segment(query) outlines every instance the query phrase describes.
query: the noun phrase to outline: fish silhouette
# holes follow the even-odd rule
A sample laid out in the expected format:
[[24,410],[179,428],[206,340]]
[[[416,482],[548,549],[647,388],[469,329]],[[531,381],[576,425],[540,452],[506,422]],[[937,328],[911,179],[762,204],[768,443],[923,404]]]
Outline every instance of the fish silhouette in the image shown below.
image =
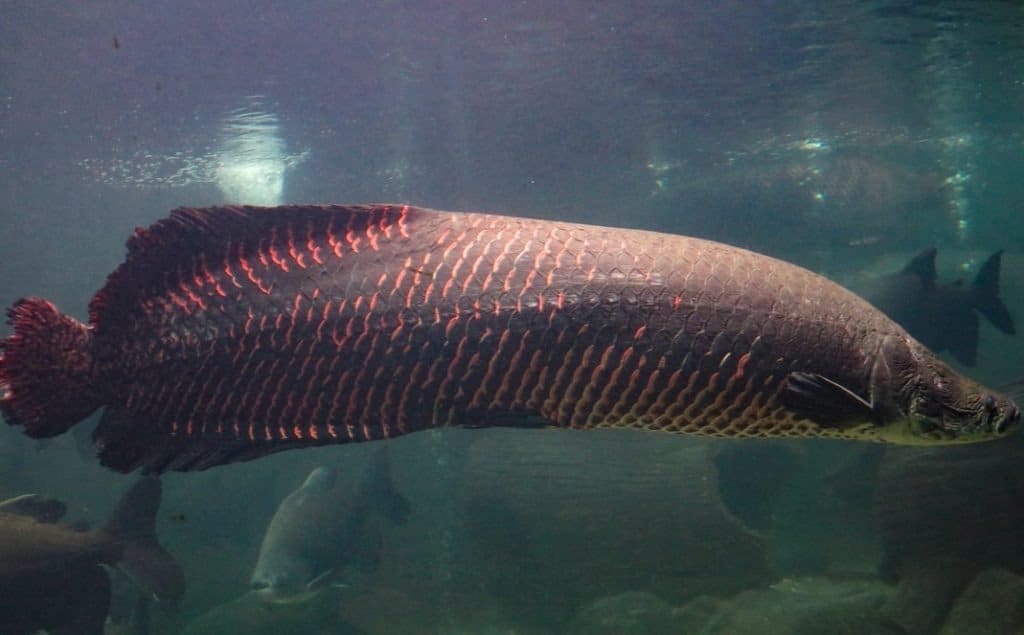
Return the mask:
[[979,313],[1001,332],[1013,335],[1015,331],[1014,319],[1000,298],[999,283],[1002,250],[995,252],[983,264],[973,282],[966,286],[961,279],[949,284],[938,284],[935,263],[937,249],[929,248],[916,255],[901,271],[875,279],[863,291],[862,296],[903,326],[912,335],[935,352],[948,352],[963,365],[970,367],[976,366],[979,335]]
[[147,476],[136,482],[122,497],[106,527],[93,530],[84,530],[57,523],[66,511],[65,503],[31,494],[0,502],[0,631],[6,635],[26,635],[45,629],[52,633],[74,632],[84,635],[102,635],[111,599],[111,582],[103,566],[116,566],[150,596],[175,606],[184,593],[184,577],[175,560],[157,543],[154,524],[161,494],[160,480]]
[[323,466],[314,469],[302,484],[281,502],[266,530],[251,581],[252,588],[261,599],[274,603],[297,603],[307,601],[336,581],[342,570],[353,564],[375,561],[379,554],[381,538],[374,523],[368,522],[371,515],[378,514],[397,524],[404,523],[409,513],[409,504],[394,488],[391,478],[391,464],[386,446],[375,450],[357,483],[339,482],[336,470]]
[[963,443],[1005,436],[1021,422],[1018,405],[950,368],[875,306],[818,274],[768,256],[701,239],[645,231],[478,213],[457,213],[394,205],[183,208],[128,239],[128,257],[91,301],[89,323],[80,323],[40,297],[19,299],[7,312],[13,333],[0,341],[0,413],[33,438],[59,435],[100,407],[106,408],[93,436],[102,463],[119,471],[198,470],[296,448],[380,440],[440,427],[496,427],[627,428],[722,437],[825,437],[913,444]]

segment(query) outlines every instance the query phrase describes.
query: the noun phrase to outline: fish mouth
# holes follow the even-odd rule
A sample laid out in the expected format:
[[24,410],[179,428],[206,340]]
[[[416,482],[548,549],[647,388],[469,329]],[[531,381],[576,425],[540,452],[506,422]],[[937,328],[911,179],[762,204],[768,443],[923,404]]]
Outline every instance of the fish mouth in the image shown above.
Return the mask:
[[976,439],[966,438],[943,429],[929,422],[925,422],[908,418],[906,421],[880,429],[876,432],[878,440],[888,444],[911,446],[924,446],[949,445],[968,442]]
[[328,582],[334,570],[326,570],[308,581],[301,587],[284,587],[260,580],[252,582],[252,592],[261,600],[268,603],[289,605],[305,603],[317,597],[323,590],[329,586]]
[[989,418],[984,421],[965,425],[951,426],[942,421],[919,417],[910,417],[906,424],[903,436],[903,443],[922,445],[948,445],[981,442],[1000,439],[1016,432],[1020,425],[1020,411],[1014,406],[998,416]]
[[296,592],[277,589],[268,586],[260,589],[254,589],[252,592],[257,598],[266,603],[284,605],[292,605],[305,603],[313,599],[319,595],[322,590],[321,588],[310,589],[306,588]]
[[875,432],[877,440],[891,444],[913,446],[930,446],[968,444],[999,439],[1006,435],[989,426],[978,426],[954,428],[943,427],[940,423],[930,419],[911,416],[896,424],[887,426],[879,429]]

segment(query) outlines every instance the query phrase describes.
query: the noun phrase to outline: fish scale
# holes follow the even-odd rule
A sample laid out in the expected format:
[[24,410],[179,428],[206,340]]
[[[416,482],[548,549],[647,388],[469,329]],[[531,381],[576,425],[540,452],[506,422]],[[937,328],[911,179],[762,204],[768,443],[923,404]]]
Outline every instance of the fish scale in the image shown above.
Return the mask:
[[[727,437],[829,437],[893,440],[894,411],[910,419],[911,399],[890,386],[892,368],[952,374],[889,319],[856,296],[816,274],[773,258],[706,240],[659,233],[475,213],[438,212],[403,205],[182,209],[129,239],[128,256],[90,303],[87,379],[91,401],[108,409],[96,433],[102,461],[118,469],[197,469],[294,447],[382,439],[438,426],[545,425],[573,428],[622,427]],[[851,397],[855,405],[890,410],[867,413],[853,426],[794,406],[788,398],[791,374],[823,379],[798,383],[804,391]],[[41,436],[59,425],[37,410],[18,409],[19,377],[9,364],[0,374],[8,393],[2,405],[9,420]],[[964,377],[963,392],[977,402],[983,390]],[[992,436],[977,426],[959,439]],[[1006,419],[1017,411],[1006,402]]]

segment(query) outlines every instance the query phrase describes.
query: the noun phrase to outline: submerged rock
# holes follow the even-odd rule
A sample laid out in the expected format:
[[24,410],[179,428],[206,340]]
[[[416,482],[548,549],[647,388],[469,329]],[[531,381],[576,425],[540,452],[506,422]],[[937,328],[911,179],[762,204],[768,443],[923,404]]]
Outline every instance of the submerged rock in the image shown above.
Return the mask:
[[628,592],[603,598],[582,609],[570,625],[568,631],[569,635],[673,635],[688,631],[682,628],[683,624],[677,620],[672,606],[657,596],[644,592]]
[[690,631],[702,635],[819,635],[825,633],[832,635],[903,635],[903,629],[880,615],[879,610],[891,592],[889,587],[877,581],[851,581],[835,582],[822,578],[803,578],[795,580],[783,580],[768,589],[745,591],[726,603],[698,631]]
[[1010,633],[1024,633],[1024,577],[1002,569],[989,569],[977,575],[954,604],[939,635],[956,635],[969,632],[973,635],[1002,635]]
[[634,634],[741,635],[904,635],[904,630],[879,612],[892,591],[891,587],[874,580],[836,582],[823,578],[784,579],[769,588],[745,591],[727,600],[701,595],[680,607],[673,607],[663,599],[649,593],[630,592],[601,599],[579,611],[567,632],[571,635],[630,635]]
[[882,579],[898,583],[898,590],[884,611],[913,635],[924,635],[936,632],[944,622],[952,604],[979,572],[994,567],[1024,574],[1024,552],[1020,548],[1021,527],[1024,523],[1024,474],[1018,465],[1024,442],[1018,434],[1001,442],[968,447],[930,448],[887,448],[879,473],[879,482],[886,485],[877,489],[875,505],[884,545],[884,555],[881,565]]

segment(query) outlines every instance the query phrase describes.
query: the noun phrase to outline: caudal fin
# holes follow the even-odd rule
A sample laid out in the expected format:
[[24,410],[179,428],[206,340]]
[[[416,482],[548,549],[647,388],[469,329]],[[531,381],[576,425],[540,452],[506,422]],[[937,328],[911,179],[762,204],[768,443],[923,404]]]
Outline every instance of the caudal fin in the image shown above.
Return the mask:
[[154,598],[175,608],[185,592],[184,575],[174,558],[158,543],[155,528],[156,518],[161,499],[162,487],[159,478],[149,476],[139,479],[122,497],[105,529],[122,543],[124,548],[122,558],[116,565],[141,588]]
[[1001,258],[1002,251],[997,251],[989,257],[981,267],[972,285],[972,298],[974,307],[999,330],[1007,334],[1015,334],[1015,327],[1013,318],[999,296],[999,285]]
[[10,425],[23,426],[27,435],[38,438],[58,435],[88,416],[101,405],[93,385],[92,361],[90,348],[92,333],[88,326],[59,312],[53,304],[41,298],[26,298],[18,301],[7,312],[8,322],[13,328],[13,334],[0,341],[0,411]]

